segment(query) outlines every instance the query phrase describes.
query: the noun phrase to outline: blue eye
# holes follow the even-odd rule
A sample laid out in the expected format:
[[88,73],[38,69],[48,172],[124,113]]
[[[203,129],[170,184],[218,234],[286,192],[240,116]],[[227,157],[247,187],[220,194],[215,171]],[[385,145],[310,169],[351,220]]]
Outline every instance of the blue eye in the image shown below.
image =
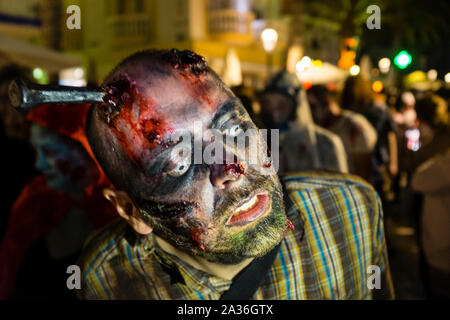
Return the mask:
[[236,136],[240,134],[242,131],[241,127],[239,126],[241,125],[235,124],[231,126],[228,130],[228,135],[232,136]]

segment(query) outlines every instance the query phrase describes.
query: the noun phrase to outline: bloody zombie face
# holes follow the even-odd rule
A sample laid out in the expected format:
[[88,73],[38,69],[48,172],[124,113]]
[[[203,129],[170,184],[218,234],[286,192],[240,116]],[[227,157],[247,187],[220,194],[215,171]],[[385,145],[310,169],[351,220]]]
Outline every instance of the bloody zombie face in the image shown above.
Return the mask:
[[68,193],[80,193],[97,178],[98,173],[94,163],[85,150],[76,142],[53,131],[36,124],[33,124],[31,128],[31,142],[36,152],[36,168],[46,176],[46,181],[51,188]]
[[[132,56],[119,65],[106,80],[104,88],[108,93],[105,99],[109,104],[97,105],[92,108],[88,119],[87,130],[89,140],[98,159],[108,176],[117,188],[126,191],[141,214],[144,221],[151,226],[156,234],[180,249],[216,262],[227,263],[236,263],[246,258],[260,256],[275,246],[283,237],[289,225],[284,212],[280,183],[268,160],[264,141],[240,102],[198,55],[187,51],[149,51]],[[198,161],[198,155],[194,154],[195,146],[201,145],[205,151],[215,138],[200,136],[194,132],[215,129],[224,136],[236,137],[251,128],[259,151],[256,163],[251,163],[238,156],[237,148],[231,148],[222,143],[223,157],[212,162]]]

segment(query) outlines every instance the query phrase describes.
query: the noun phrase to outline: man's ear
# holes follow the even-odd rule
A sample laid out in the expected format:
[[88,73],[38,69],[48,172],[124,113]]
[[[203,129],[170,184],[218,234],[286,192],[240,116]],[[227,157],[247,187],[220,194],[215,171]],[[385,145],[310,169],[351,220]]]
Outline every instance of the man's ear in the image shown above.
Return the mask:
[[145,235],[152,233],[152,228],[145,223],[142,219],[138,211],[135,207],[128,195],[123,191],[118,190],[109,188],[104,188],[103,193],[104,197],[114,206],[121,217],[127,221],[134,230],[138,233]]

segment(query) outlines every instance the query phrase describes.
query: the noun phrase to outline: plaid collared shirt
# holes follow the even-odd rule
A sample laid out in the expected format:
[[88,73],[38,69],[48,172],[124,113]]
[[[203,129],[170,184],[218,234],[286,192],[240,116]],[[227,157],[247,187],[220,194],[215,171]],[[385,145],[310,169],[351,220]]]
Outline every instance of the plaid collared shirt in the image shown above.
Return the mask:
[[[380,199],[371,186],[357,176],[319,172],[309,172],[285,176],[283,180],[287,215],[295,227],[282,241],[276,259],[254,295],[253,299],[352,299],[393,298],[394,294],[389,268],[383,226],[383,217]],[[107,226],[92,236],[85,247],[80,263],[83,274],[82,288],[78,293],[81,299],[218,299],[230,286],[231,282],[192,267],[177,257],[163,251],[157,244],[153,236],[139,236],[122,219]],[[378,270],[380,277],[376,280]]]

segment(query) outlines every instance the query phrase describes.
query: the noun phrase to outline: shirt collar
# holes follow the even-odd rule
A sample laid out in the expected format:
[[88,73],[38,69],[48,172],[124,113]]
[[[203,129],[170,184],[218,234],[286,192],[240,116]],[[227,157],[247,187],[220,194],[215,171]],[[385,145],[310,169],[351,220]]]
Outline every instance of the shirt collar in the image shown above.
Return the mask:
[[188,264],[178,257],[163,250],[156,241],[156,238],[152,236],[151,242],[153,249],[153,254],[160,264],[162,264],[169,268],[175,268],[179,272],[187,286],[202,292],[209,291],[213,291],[221,293],[229,289],[232,281],[208,273],[198,269]]

